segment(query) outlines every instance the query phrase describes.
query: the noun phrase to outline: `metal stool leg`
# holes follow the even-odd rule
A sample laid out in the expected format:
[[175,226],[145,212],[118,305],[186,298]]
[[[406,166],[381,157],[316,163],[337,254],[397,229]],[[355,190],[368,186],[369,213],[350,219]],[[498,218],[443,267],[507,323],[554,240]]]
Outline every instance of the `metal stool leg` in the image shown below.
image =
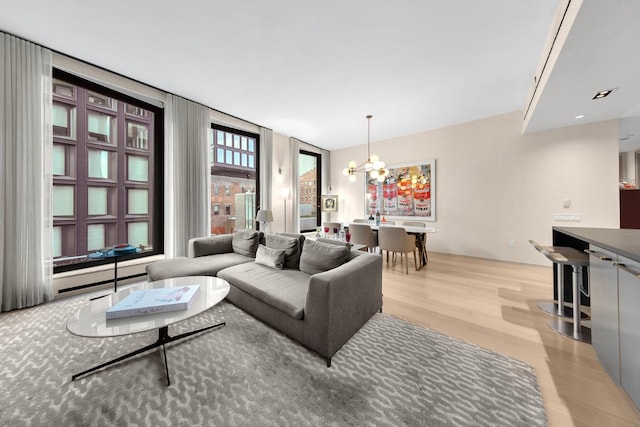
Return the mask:
[[549,323],[549,327],[559,333],[581,342],[591,343],[591,329],[581,325],[580,306],[580,291],[581,267],[577,265],[572,265],[572,277],[573,311],[573,322],[568,322],[561,319],[557,319]]
[[[547,313],[553,315],[565,318],[573,318],[574,316],[573,308],[564,305],[564,265],[556,263],[557,275],[556,292],[558,296],[558,302],[541,302],[537,304],[538,308]],[[588,315],[579,311],[582,319],[589,319]]]

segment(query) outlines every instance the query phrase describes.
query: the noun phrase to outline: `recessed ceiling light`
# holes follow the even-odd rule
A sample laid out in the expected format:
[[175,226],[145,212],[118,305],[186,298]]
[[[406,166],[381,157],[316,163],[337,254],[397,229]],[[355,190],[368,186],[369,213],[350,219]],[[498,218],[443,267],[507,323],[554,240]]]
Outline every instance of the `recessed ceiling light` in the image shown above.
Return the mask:
[[600,99],[605,97],[611,94],[615,89],[614,87],[614,89],[610,89],[597,92],[593,98],[591,99]]
[[581,115],[576,115],[575,118],[578,119],[584,118],[586,116],[583,114],[579,114]]

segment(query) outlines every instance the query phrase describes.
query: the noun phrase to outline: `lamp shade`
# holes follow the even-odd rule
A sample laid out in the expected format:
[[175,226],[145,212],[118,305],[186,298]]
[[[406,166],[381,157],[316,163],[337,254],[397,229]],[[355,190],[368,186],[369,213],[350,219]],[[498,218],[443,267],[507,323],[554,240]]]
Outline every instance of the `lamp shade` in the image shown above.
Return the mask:
[[272,222],[273,220],[273,216],[271,211],[269,210],[259,210],[257,213],[256,217],[256,221],[261,222]]

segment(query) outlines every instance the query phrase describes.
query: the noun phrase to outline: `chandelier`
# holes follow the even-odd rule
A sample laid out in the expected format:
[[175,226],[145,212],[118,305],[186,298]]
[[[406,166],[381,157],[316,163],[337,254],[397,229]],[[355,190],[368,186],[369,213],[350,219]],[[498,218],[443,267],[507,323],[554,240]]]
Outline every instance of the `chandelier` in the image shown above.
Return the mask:
[[356,173],[360,172],[364,173],[368,173],[371,179],[375,179],[382,183],[389,174],[389,170],[385,168],[385,163],[379,160],[378,156],[374,155],[371,155],[370,144],[370,121],[373,115],[366,115],[368,122],[367,160],[359,165],[354,161],[350,161],[347,168],[343,169],[343,174],[348,177],[351,182],[356,181]]

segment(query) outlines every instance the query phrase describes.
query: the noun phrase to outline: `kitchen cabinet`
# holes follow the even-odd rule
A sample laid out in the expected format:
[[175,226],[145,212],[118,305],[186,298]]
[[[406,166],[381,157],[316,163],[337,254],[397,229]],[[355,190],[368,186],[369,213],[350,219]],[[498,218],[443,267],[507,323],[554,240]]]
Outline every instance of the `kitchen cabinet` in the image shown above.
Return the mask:
[[622,386],[637,406],[640,407],[640,263],[621,256],[616,264],[618,269],[619,303],[620,370],[620,382]]
[[590,280],[592,344],[596,351],[602,364],[616,383],[620,385],[619,319],[618,304],[619,295],[618,288],[618,270],[612,263],[617,261],[618,256],[614,253],[590,244],[589,253],[589,272]]

